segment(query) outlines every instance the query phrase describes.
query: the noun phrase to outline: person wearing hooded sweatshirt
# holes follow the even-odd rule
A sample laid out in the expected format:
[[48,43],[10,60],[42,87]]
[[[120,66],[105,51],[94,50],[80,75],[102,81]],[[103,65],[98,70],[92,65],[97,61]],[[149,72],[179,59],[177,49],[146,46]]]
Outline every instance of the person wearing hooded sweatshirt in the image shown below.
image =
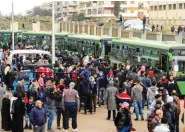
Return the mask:
[[63,93],[62,104],[64,112],[64,117],[65,119],[63,128],[65,129],[62,131],[66,132],[69,128],[69,118],[72,117],[72,124],[73,132],[74,132],[78,131],[77,126],[77,111],[78,111],[80,106],[80,102],[78,92],[74,89],[75,83],[73,82],[72,81],[69,85],[69,89],[65,89]]
[[153,132],[170,132],[169,126],[168,123],[168,118],[163,117],[161,120],[161,124],[157,125],[154,129]]
[[116,87],[114,87],[114,82],[113,81],[109,81],[109,85],[105,92],[104,100],[107,105],[108,113],[107,121],[108,120],[110,120],[111,116],[111,111],[113,111],[113,121],[115,119],[116,115],[116,108],[117,110],[116,101],[116,97],[118,93],[118,91]]
[[[150,106],[155,99],[155,97],[157,93],[158,88],[156,86],[156,82],[152,82],[152,86],[148,88],[147,92],[147,96],[148,108],[148,112],[150,108]],[[149,117],[148,113],[147,115],[147,119]]]

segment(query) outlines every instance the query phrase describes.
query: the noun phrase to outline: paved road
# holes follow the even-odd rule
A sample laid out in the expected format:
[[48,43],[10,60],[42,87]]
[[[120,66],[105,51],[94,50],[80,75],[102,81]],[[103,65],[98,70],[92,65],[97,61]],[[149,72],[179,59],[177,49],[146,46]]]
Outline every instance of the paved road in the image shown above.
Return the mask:
[[[89,114],[85,115],[83,113],[79,113],[78,116],[78,124],[79,132],[116,132],[116,130],[113,122],[111,119],[110,121],[106,120],[107,111],[105,107],[101,107],[103,108],[97,108],[97,113],[92,115]],[[148,132],[147,129],[147,122],[145,121],[139,121],[135,122],[134,119],[135,115],[133,113],[132,115],[134,127],[137,131],[135,132]],[[58,130],[56,128],[56,117],[53,124],[53,129],[57,130],[55,131],[56,132],[61,132],[61,130]],[[180,132],[182,132],[183,126],[181,122],[180,127]],[[31,132],[33,131],[27,130],[24,132]],[[146,108],[144,111],[146,118]],[[181,104],[183,104],[183,101],[181,101]],[[72,130],[73,129],[69,129],[70,131],[71,132]],[[133,111],[133,109],[130,110]]]

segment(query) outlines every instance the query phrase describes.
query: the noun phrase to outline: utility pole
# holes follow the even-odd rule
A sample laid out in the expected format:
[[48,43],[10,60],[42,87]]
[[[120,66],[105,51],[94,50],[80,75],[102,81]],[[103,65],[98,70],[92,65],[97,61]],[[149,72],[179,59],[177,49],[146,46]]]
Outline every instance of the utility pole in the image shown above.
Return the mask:
[[53,0],[52,7],[52,64],[55,64],[55,3]]
[[15,46],[14,43],[14,1],[12,1],[12,49],[13,51]]

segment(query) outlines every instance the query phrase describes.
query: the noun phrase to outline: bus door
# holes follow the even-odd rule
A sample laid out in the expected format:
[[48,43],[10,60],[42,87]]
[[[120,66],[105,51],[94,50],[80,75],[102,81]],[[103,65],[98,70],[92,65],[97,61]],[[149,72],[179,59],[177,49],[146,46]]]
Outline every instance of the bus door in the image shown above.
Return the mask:
[[104,46],[105,50],[105,56],[110,56],[111,50],[111,41],[104,40],[104,44],[105,48]]
[[168,69],[167,70],[168,63],[168,59],[167,55],[162,53],[163,54],[160,54],[159,58],[160,56],[159,61],[159,68],[163,70],[163,71],[167,71]]

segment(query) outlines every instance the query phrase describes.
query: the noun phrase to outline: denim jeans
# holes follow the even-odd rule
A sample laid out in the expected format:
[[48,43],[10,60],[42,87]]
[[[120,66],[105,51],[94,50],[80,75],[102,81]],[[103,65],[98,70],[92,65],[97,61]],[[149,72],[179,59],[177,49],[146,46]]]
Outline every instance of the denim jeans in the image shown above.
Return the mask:
[[52,126],[52,123],[54,119],[55,114],[55,110],[48,110],[49,117],[48,118],[48,130],[50,130]]
[[32,126],[30,120],[30,114],[26,114],[25,119],[26,124],[24,125],[27,127],[31,127]]
[[150,107],[152,103],[150,102],[148,102],[147,113],[147,119],[148,119],[151,113],[150,112]]
[[98,102],[100,107],[102,103],[103,104],[104,104],[104,100],[103,99],[105,92],[105,88],[100,88],[98,92]]
[[143,107],[142,103],[142,99],[141,101],[134,101],[134,105],[136,117],[136,119],[139,119],[139,113],[141,116],[142,119],[143,117],[143,110],[142,105]]

